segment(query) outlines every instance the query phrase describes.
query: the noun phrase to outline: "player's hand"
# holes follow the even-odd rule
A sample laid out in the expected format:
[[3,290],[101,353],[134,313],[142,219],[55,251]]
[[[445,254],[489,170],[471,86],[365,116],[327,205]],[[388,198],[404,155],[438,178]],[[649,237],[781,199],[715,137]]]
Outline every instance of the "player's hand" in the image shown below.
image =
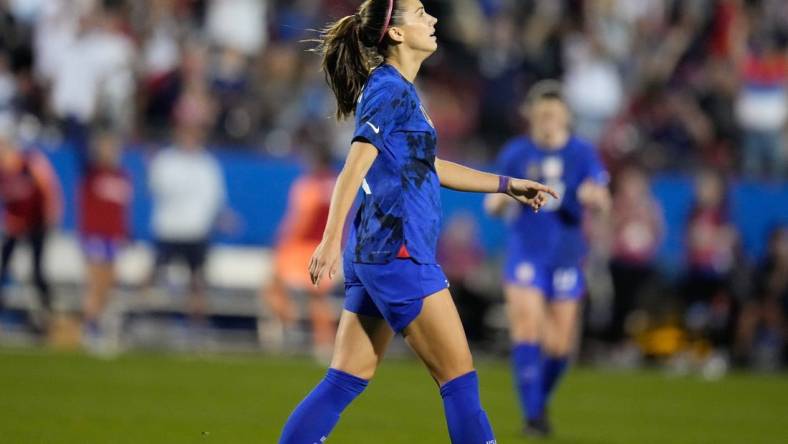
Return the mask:
[[340,252],[340,242],[324,238],[318,246],[312,256],[309,263],[309,272],[311,281],[314,286],[318,286],[321,278],[326,271],[330,280],[337,274]]
[[577,192],[578,200],[585,206],[603,213],[607,215],[612,205],[610,194],[606,186],[601,185],[589,180],[582,183]]
[[524,179],[516,179],[512,178],[510,182],[507,194],[522,203],[531,207],[534,211],[538,211],[547,201],[551,196],[556,199],[559,199],[559,194],[551,188],[538,182]]

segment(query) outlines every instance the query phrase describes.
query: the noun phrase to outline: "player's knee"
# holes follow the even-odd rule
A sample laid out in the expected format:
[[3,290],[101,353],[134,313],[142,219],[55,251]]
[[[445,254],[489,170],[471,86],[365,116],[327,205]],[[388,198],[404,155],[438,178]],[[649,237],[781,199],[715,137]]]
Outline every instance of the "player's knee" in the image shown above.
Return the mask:
[[548,355],[556,357],[566,356],[570,353],[572,349],[573,343],[571,335],[565,335],[567,336],[556,337],[551,340],[545,342],[545,350]]
[[535,320],[524,319],[517,322],[513,322],[511,326],[510,336],[514,342],[539,342],[541,339],[541,329],[539,325]]
[[429,368],[431,375],[439,384],[443,384],[456,378],[466,374],[474,370],[473,360],[469,352],[460,356],[453,357],[450,361],[442,363],[441,365],[431,365]]
[[347,359],[340,356],[335,356],[332,360],[330,367],[363,379],[370,380],[375,376],[379,361],[378,359],[369,359],[359,360],[358,358],[352,359]]

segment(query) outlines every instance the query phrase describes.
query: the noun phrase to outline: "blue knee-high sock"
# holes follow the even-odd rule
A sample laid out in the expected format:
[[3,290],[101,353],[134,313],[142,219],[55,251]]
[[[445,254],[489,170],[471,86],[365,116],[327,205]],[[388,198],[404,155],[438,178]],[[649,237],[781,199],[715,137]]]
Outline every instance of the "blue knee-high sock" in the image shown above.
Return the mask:
[[532,420],[540,418],[543,414],[544,406],[544,396],[542,378],[542,362],[540,346],[538,343],[523,342],[518,344],[513,348],[511,357],[515,383],[518,392],[522,410],[526,419]]
[[329,369],[324,378],[293,411],[283,429],[279,444],[305,444],[322,443],[327,437],[338,421],[342,412],[368,385],[368,381],[335,369]]
[[559,380],[564,373],[568,365],[569,360],[567,356],[547,356],[544,360],[542,370],[542,375],[543,395],[546,403],[549,399]]
[[496,444],[493,432],[485,411],[482,408],[479,395],[479,383],[477,373],[473,371],[448,381],[441,387],[440,391],[443,401],[446,419],[452,444]]

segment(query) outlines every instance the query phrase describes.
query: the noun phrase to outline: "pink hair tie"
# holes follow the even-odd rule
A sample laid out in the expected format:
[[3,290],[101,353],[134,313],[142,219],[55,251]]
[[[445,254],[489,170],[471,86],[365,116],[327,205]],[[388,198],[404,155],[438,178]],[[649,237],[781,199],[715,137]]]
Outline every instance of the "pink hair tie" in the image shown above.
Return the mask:
[[387,13],[382,32],[378,42],[378,44],[380,44],[386,34],[392,14],[394,0],[389,0]]

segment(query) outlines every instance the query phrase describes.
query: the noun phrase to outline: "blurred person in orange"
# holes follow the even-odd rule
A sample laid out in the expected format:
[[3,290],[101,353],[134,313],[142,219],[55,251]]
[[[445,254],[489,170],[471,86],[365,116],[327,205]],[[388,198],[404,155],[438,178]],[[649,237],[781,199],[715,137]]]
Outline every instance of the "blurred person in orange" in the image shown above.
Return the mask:
[[327,295],[332,287],[331,280],[325,280],[316,286],[312,285],[308,270],[305,266],[321,240],[327,219],[333,187],[336,180],[336,171],[332,168],[330,153],[325,149],[317,149],[311,154],[309,170],[295,181],[290,189],[286,214],[280,225],[274,256],[273,272],[271,282],[260,291],[260,299],[270,307],[275,317],[269,324],[260,323],[261,346],[270,340],[276,348],[283,345],[285,332],[291,329],[298,318],[297,309],[290,294],[296,291],[308,293],[309,298],[309,314],[312,324],[312,336],[314,353],[317,358],[330,357],[335,333],[335,314]]
[[107,131],[100,131],[93,136],[91,146],[78,149],[82,174],[78,192],[79,203],[80,239],[83,252],[87,264],[86,287],[83,303],[83,342],[91,351],[105,343],[100,321],[115,281],[115,262],[120,249],[129,237],[127,222],[133,191],[130,177],[120,165],[121,143],[117,135]]
[[[2,253],[0,257],[0,309],[3,309],[3,300],[2,287],[8,276],[11,258],[16,246],[22,241],[28,242],[31,248],[32,273],[40,304],[45,315],[43,319],[44,324],[52,308],[50,286],[43,270],[42,261],[44,256],[47,232],[58,225],[62,212],[62,198],[59,182],[47,158],[37,151],[23,148],[17,141],[14,132],[14,123],[9,119],[3,119],[0,123],[0,199],[3,223]],[[36,328],[47,327],[37,324]]]

